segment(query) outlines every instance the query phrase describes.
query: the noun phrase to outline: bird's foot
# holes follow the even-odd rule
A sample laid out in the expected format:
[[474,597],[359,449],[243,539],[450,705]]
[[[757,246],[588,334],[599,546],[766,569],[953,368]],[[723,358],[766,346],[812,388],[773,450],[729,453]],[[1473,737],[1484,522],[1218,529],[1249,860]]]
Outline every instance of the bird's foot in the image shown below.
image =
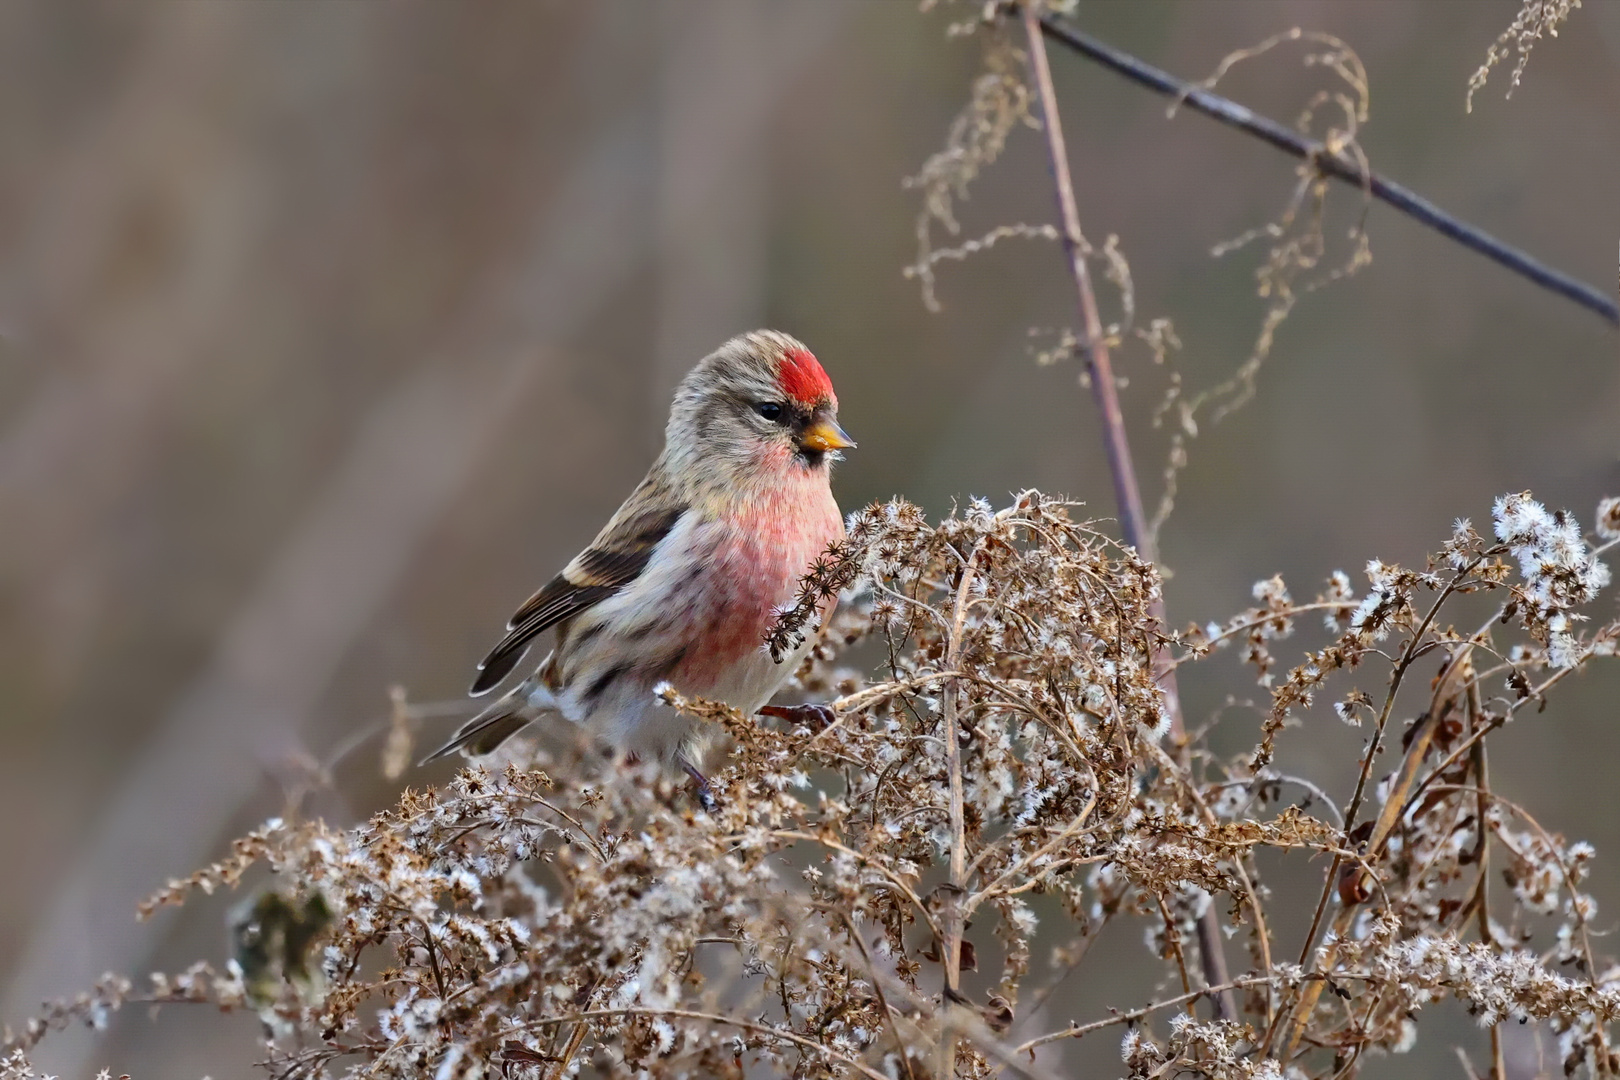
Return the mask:
[[836,721],[837,715],[829,705],[817,703],[805,703],[792,706],[766,706],[758,710],[759,714],[784,720],[792,724],[802,724],[816,731],[824,730]]
[[706,777],[690,762],[681,757],[680,762],[683,769],[692,780],[694,795],[704,811],[712,815],[718,811],[718,802],[713,793]]

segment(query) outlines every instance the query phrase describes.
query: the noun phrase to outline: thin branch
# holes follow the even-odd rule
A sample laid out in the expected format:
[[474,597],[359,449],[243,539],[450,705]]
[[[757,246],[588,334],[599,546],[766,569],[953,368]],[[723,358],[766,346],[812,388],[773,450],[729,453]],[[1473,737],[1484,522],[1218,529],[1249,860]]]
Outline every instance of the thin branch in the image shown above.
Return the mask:
[[[1342,826],[1348,832],[1357,817],[1371,774],[1373,760],[1381,749],[1386,727],[1406,673],[1416,659],[1425,634],[1441,606],[1456,588],[1481,561],[1477,558],[1455,574],[1431,605],[1403,651],[1401,659],[1395,663],[1386,697],[1375,724],[1372,737],[1362,760],[1355,790],[1345,811]],[[1329,868],[1310,927],[1303,941],[1298,964],[1307,965],[1324,914],[1337,884],[1342,862],[1336,856]],[[1274,1033],[1275,1028],[1266,1035],[1265,1046],[1268,1051]]]
[[674,1008],[627,1007],[585,1010],[566,1015],[546,1017],[526,1022],[513,1028],[512,1032],[538,1030],[555,1026],[601,1019],[642,1016],[698,1020],[735,1027],[767,1038],[779,1039],[846,1065],[872,1080],[889,1080],[888,1076],[820,1041],[764,1023],[716,1013]]
[[[1124,538],[1147,562],[1156,560],[1136,476],[1106,341],[1084,253],[1084,245],[1053,82],[1042,33],[1042,21],[1031,4],[1020,8],[1029,44],[1032,73],[1041,106],[1061,220],[1064,246],[1076,285],[1084,335],[1079,345],[1087,364],[1089,380],[1104,427],[1105,443]],[[1177,764],[1190,775],[1190,763],[1175,672],[1168,650],[1161,645],[1154,648],[1154,668],[1166,702]],[[1213,904],[1198,920],[1199,954],[1205,981],[1210,987],[1222,987],[1230,981],[1217,910]],[[1235,1020],[1237,1013],[1234,997],[1229,989],[1211,993],[1217,1017]],[[1162,625],[1166,624],[1162,598],[1153,603],[1150,614]]]
[[1116,1014],[1108,1018],[1084,1024],[1074,1024],[1067,1028],[1027,1040],[1013,1048],[1019,1054],[1029,1053],[1039,1046],[1065,1039],[1080,1038],[1089,1033],[1122,1024],[1132,1024],[1157,1011],[1189,1003],[1206,994],[1213,996],[1252,986],[1276,982],[1281,977],[1275,974],[1242,977],[1222,985],[1201,988],[1182,995],[1158,1001],[1138,1009]]
[[1551,267],[1475,227],[1448,214],[1412,190],[1363,167],[1350,156],[1330,150],[1324,144],[1208,90],[1175,77],[1126,52],[1095,39],[1051,14],[1039,19],[1043,34],[1137,83],[1183,102],[1193,109],[1258,138],[1295,157],[1308,161],[1322,174],[1352,184],[1407,215],[1538,285],[1604,317],[1611,324],[1620,325],[1620,304],[1603,291]]
[[[1272,970],[1272,963],[1269,928],[1259,898],[1259,894],[1245,865],[1245,854],[1240,850],[1232,857],[1233,866],[1243,888],[1243,900],[1249,907],[1254,920],[1255,934],[1259,947],[1261,964],[1266,971]],[[1215,828],[1219,825],[1216,816],[1189,775],[1184,782],[1188,796],[1197,807],[1209,828]],[[1267,1021],[1269,1026],[1275,1019],[1274,1003],[1269,985],[1266,1000]],[[1153,747],[1161,756],[1165,756],[1161,748]]]
[[[966,886],[966,853],[964,787],[959,726],[959,696],[957,679],[945,683],[943,705],[949,808],[950,852],[948,891],[944,914],[941,944],[944,973],[942,1012],[948,1017],[955,1005],[964,1000],[960,991],[960,977],[965,914],[961,902]],[[985,544],[981,539],[968,557],[962,569],[954,604],[946,667],[953,670],[960,668],[967,603],[976,571],[976,561]],[[948,1025],[942,1027],[941,1076],[954,1076],[956,1032]]]
[[[1489,910],[1490,830],[1486,821],[1491,798],[1486,747],[1483,742],[1477,742],[1472,749],[1471,766],[1479,791],[1476,797],[1476,863],[1479,869],[1475,895],[1478,931],[1481,941],[1487,945],[1495,945]],[[1490,1080],[1507,1080],[1502,1040],[1502,1024],[1499,1020],[1491,1025],[1490,1036],[1492,1064]],[[1466,698],[1470,727],[1476,731],[1486,725],[1476,679],[1468,684]]]
[[[895,1042],[895,1053],[899,1058],[906,1080],[916,1080],[911,1063],[909,1049],[897,1026],[876,967],[858,928],[849,914],[841,909],[836,912],[843,924],[852,942],[858,949],[865,963],[883,1020]],[[1502,1076],[1492,1080],[1506,1080]]]
[[1038,1016],[1042,1007],[1052,996],[1062,984],[1078,967],[1085,958],[1100,933],[1108,923],[1110,915],[1105,911],[1098,920],[1096,925],[1080,938],[1078,946],[1068,958],[1067,964],[1048,984],[1034,994],[1027,1003],[1020,1003],[1021,1025],[1023,1020]]
[[[1310,799],[1321,802],[1332,814],[1341,830],[1346,826],[1343,813],[1331,797],[1320,786],[1305,778],[1277,772],[1268,768],[1251,777],[1223,782],[1212,786],[1216,790],[1235,788],[1246,788],[1253,792],[1270,784],[1299,786],[1306,790]],[[1245,813],[1254,803],[1259,795],[1254,795],[1244,807]]]
[[1155,893],[1154,898],[1164,923],[1166,945],[1176,963],[1184,994],[1192,992],[1191,980],[1189,977],[1180,932],[1164,900],[1162,893]]
[[[1409,743],[1400,768],[1362,849],[1367,856],[1355,880],[1358,885],[1369,888],[1379,884],[1370,864],[1382,855],[1384,846],[1404,810],[1435,733],[1447,709],[1466,688],[1473,642],[1460,642],[1432,691],[1429,706],[1409,735]],[[1316,972],[1331,972],[1342,942],[1356,916],[1357,904],[1342,888],[1336,869],[1344,864],[1342,856],[1335,856],[1312,929],[1305,942],[1307,958],[1328,896],[1338,888],[1343,902],[1332,923],[1332,936],[1323,940],[1317,950]],[[1394,702],[1399,682],[1437,610],[1455,584],[1472,569],[1472,563],[1447,585],[1411,639],[1402,664],[1395,673],[1376,736],[1363,763],[1363,782]],[[1303,1038],[1325,982],[1306,982],[1287,1027],[1278,1060],[1286,1066]],[[1364,781],[1346,812],[1346,824],[1355,821]],[[1273,1023],[1262,1045],[1268,1053],[1279,1028]]]

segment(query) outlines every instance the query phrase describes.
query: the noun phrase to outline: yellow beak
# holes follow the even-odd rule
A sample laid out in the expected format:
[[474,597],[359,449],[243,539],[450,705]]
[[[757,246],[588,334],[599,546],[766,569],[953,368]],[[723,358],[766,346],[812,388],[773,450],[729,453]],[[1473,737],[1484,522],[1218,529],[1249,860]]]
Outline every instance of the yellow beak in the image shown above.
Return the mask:
[[819,415],[815,420],[800,436],[799,445],[804,450],[820,452],[853,448],[857,445],[832,418]]

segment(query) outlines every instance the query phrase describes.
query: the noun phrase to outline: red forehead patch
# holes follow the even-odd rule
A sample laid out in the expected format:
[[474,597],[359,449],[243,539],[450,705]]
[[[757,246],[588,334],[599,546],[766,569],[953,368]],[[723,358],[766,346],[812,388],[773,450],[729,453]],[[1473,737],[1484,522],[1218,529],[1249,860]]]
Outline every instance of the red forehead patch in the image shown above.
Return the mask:
[[778,380],[783,392],[800,403],[812,406],[823,400],[837,401],[830,380],[817,360],[807,349],[791,349],[784,353],[779,368]]

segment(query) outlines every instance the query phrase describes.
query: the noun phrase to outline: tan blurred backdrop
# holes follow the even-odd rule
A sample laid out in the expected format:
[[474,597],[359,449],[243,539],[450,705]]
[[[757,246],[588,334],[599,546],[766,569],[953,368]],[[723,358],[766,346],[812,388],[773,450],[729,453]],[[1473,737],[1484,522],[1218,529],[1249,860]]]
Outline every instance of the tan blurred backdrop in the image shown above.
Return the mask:
[[[899,493],[940,511],[955,497],[1039,486],[1113,512],[1091,409],[1071,367],[1037,368],[1025,331],[1067,323],[1069,296],[1056,250],[1017,241],[941,274],[942,315],[928,316],[900,270],[914,255],[915,196],[900,184],[937,147],[977,68],[978,51],[907,0],[357,5],[8,3],[0,11],[0,1021],[100,974],[223,959],[225,898],[137,926],[134,901],[282,805],[286,786],[386,714],[391,684],[424,701],[454,697],[515,602],[587,540],[656,453],[669,389],[687,365],[735,331],[772,324],[807,340],[838,384],[846,425],[861,442],[835,483],[845,508]],[[1300,595],[1371,558],[1418,561],[1459,515],[1485,521],[1493,494],[1526,488],[1588,521],[1599,495],[1620,492],[1620,367],[1614,330],[1379,206],[1368,217],[1375,261],[1357,278],[1306,299],[1282,330],[1254,403],[1198,440],[1164,544],[1172,619],[1208,621],[1244,607],[1252,581],[1282,570]],[[1140,0],[1081,3],[1080,24],[1178,74],[1202,78],[1226,52],[1294,25],[1336,32],[1359,50],[1372,80],[1372,117],[1363,142],[1376,166],[1465,218],[1592,282],[1608,284],[1620,219],[1620,3],[1591,3],[1537,50],[1512,101],[1501,70],[1464,116],[1464,87],[1516,0]],[[1243,358],[1260,320],[1249,252],[1213,262],[1209,248],[1274,214],[1293,185],[1292,163],[1257,145],[1059,52],[1054,55],[1085,225],[1096,240],[1116,232],[1134,267],[1140,313],[1176,319],[1189,383],[1214,383]],[[1503,733],[1499,786],[1599,847],[1599,896],[1620,914],[1620,804],[1614,799],[1620,672],[1599,672]],[[40,1060],[76,1078],[106,1064],[142,1077],[250,1076],[254,1022],[172,1009],[152,1023],[136,1009],[99,1042],[66,1038]],[[962,209],[967,231],[1053,217],[1039,140],[1023,132]],[[1254,62],[1222,85],[1242,102],[1288,120],[1321,82],[1293,53]],[[1122,929],[1058,1002],[1091,1014],[1145,992],[1120,972],[1142,956],[1138,930]],[[343,760],[305,808],[346,822],[393,795],[369,747]],[[1342,795],[1357,737],[1318,715],[1291,760]],[[1166,447],[1146,423],[1157,377],[1136,354],[1127,402],[1150,500]],[[1248,689],[1227,658],[1187,677],[1192,722]],[[1411,1058],[1374,1063],[1376,1075],[1438,1075],[1457,1068],[1445,1039],[1425,1041]],[[1071,1048],[1075,1067],[1115,1068],[1116,1042]],[[1239,709],[1223,720],[1240,746],[1255,718]]]

